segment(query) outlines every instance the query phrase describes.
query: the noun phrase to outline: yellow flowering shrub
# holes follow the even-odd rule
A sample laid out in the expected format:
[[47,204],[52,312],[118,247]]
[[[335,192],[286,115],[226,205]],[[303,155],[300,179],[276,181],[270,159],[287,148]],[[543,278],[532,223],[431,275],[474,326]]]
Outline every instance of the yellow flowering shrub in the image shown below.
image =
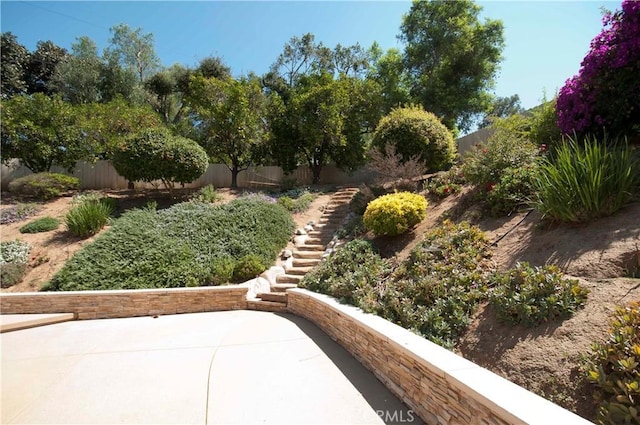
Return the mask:
[[423,220],[426,216],[427,200],[421,195],[408,192],[401,192],[382,196],[370,202],[367,207],[363,217],[364,224],[367,229],[372,231],[376,236],[394,236],[402,234],[408,231]]

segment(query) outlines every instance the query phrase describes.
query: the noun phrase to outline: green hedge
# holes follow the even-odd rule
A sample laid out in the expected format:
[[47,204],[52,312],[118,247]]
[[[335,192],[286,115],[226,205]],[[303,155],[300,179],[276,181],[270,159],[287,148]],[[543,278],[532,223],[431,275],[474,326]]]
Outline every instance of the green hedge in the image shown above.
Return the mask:
[[[181,203],[164,210],[143,209],[126,212],[110,229],[80,251],[52,279],[44,290],[75,290],[163,288],[220,284],[233,277],[246,277],[246,273],[257,273],[256,263],[266,266],[272,264],[277,254],[287,243],[294,228],[293,220],[288,212],[279,205],[251,199],[239,199],[228,204],[218,206],[195,202]],[[249,268],[247,256],[251,259]]]

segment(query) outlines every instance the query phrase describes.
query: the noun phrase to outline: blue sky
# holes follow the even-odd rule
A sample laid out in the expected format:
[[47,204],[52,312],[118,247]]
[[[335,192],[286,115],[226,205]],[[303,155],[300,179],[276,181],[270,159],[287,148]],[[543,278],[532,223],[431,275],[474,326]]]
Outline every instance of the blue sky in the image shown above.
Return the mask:
[[[24,46],[33,51],[38,40],[49,40],[68,49],[76,37],[86,35],[93,39],[101,50],[108,44],[110,26],[122,23],[154,34],[156,51],[165,67],[175,63],[194,66],[203,58],[213,55],[222,57],[236,76],[253,71],[260,74],[265,72],[291,37],[310,32],[327,46],[359,44],[367,48],[376,40],[383,48],[402,47],[397,38],[402,17],[410,8],[410,2],[400,1],[375,2],[369,1],[289,1],[285,2],[265,1],[254,2],[244,1],[225,2],[215,1],[152,2],[148,1],[62,2],[0,1],[1,32],[12,31]],[[545,90],[548,97],[552,97],[568,78],[577,73],[581,60],[588,51],[590,40],[601,31],[601,6],[614,11],[621,2],[591,1],[552,2],[538,1],[479,1],[483,17],[502,20],[505,26],[506,49],[494,92],[500,96],[519,95],[525,108],[539,104]]]

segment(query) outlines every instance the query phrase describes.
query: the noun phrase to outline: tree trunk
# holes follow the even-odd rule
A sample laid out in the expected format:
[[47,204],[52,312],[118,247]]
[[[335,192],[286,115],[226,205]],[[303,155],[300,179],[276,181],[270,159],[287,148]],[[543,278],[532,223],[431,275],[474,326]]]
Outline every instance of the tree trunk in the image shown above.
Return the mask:
[[232,174],[231,188],[237,188],[237,177],[240,171],[238,165],[234,165],[231,170]]
[[320,180],[320,174],[322,169],[322,165],[320,164],[314,164],[312,167],[312,176],[313,174],[312,180],[312,184],[319,184]]

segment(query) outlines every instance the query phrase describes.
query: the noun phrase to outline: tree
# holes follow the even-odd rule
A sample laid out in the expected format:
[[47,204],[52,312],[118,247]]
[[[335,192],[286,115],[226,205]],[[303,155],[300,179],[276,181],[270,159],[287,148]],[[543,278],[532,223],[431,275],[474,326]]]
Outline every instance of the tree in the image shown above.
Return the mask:
[[493,85],[504,45],[503,26],[500,21],[488,19],[483,23],[479,21],[479,14],[482,9],[470,0],[460,0],[453,2],[442,0],[415,1],[408,14],[404,16],[399,38],[405,43],[404,65],[409,77],[412,97],[426,109],[436,114],[449,129],[467,130],[470,126],[474,115],[483,112],[488,108],[491,98],[489,90]]
[[104,64],[99,56],[96,44],[88,37],[84,36],[78,38],[76,42],[72,44],[72,54],[62,61],[57,65],[51,80],[51,87],[57,92],[61,94],[64,99],[72,103],[76,104],[96,102],[100,101],[102,97],[100,90],[102,75]]
[[103,58],[103,66],[100,79],[101,81],[100,87],[101,99],[105,103],[120,97],[132,102],[137,101],[138,94],[137,89],[138,82],[135,71],[131,69],[126,69],[121,66],[117,55],[106,51]]
[[2,102],[0,106],[2,122],[1,142],[3,163],[15,157],[35,173],[49,171],[54,164],[59,165],[69,170],[73,170],[78,160],[92,158],[94,148],[83,139],[76,110],[72,105],[56,96],[52,98],[40,93],[29,96],[16,96]]
[[139,132],[156,129],[163,128],[163,124],[158,115],[147,105],[132,105],[120,96],[115,99],[104,103],[92,103],[79,106],[79,114],[80,124],[86,142],[94,146],[96,157],[104,159],[110,159],[114,151],[124,144],[125,140]]
[[373,64],[369,70],[368,79],[374,81],[379,85],[381,94],[382,110],[382,114],[388,114],[393,108],[402,106],[410,103],[410,98],[409,84],[407,75],[404,71],[404,67],[402,54],[398,49],[392,48],[383,53],[378,44],[374,42],[370,50]]
[[266,127],[264,119],[266,100],[259,82],[256,78],[243,78],[236,80],[231,78],[221,79],[195,76],[191,78],[188,101],[194,115],[194,120],[201,145],[205,148],[212,161],[220,161],[228,166],[232,174],[232,180],[231,187],[237,187],[237,177],[240,172],[248,168],[254,161],[253,151],[260,144],[266,133]]
[[136,181],[151,182],[155,180],[161,180],[167,189],[172,191],[176,183],[189,183],[197,179],[208,169],[208,158],[206,152],[195,141],[178,136],[172,136],[166,129],[157,129],[142,132],[129,138],[115,150],[112,161],[114,167],[119,174],[131,182]]
[[64,61],[68,55],[66,49],[60,47],[49,41],[38,41],[36,51],[31,54],[27,67],[25,79],[28,87],[28,93],[43,93],[49,95],[53,94],[54,90],[50,83],[53,75],[58,64]]
[[27,87],[25,76],[29,60],[29,53],[25,47],[18,42],[16,36],[9,32],[4,32],[1,36],[1,42],[0,51],[1,55],[0,64],[0,80],[1,94],[3,99],[26,92]]
[[154,45],[154,37],[152,33],[142,34],[142,27],[132,30],[127,24],[120,24],[112,27],[110,31],[112,35],[109,40],[110,46],[107,50],[107,55],[114,55],[125,69],[135,70],[141,84],[147,77],[157,71],[160,65],[160,61],[155,52]]
[[525,110],[521,105],[519,96],[516,94],[509,97],[496,97],[492,102],[489,110],[484,115],[483,119],[478,125],[478,129],[489,127],[494,119],[499,118],[505,118],[512,115],[521,114],[525,112]]

